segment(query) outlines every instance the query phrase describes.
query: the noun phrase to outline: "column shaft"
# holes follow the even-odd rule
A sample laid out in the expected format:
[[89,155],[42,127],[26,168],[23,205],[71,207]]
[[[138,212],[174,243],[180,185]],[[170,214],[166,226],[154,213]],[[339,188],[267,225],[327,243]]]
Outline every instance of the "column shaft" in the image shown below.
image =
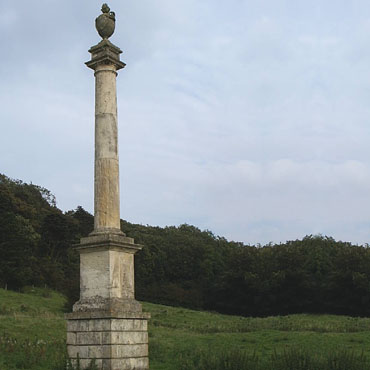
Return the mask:
[[112,229],[116,229],[120,230],[120,211],[119,186],[118,136],[117,117],[116,78],[117,74],[115,65],[109,64],[107,65],[98,65],[95,70],[95,172],[95,178],[94,231],[106,231]]

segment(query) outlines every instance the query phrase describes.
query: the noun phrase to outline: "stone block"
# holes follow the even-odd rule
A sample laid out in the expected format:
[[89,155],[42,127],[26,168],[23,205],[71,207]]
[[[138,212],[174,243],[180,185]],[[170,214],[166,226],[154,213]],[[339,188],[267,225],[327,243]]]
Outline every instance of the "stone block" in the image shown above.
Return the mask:
[[75,333],[67,332],[67,346],[68,344],[75,345],[76,343],[76,335]]
[[70,332],[74,332],[89,331],[89,321],[87,320],[67,320],[67,331]]
[[147,321],[145,320],[125,319],[112,319],[111,326],[111,330],[114,331],[147,331]]
[[88,358],[92,359],[93,358],[106,359],[110,359],[111,358],[112,346],[108,345],[100,345],[96,346],[88,346]]
[[112,332],[110,331],[106,331],[108,332],[104,332],[100,333],[102,334],[102,344],[111,344],[111,338]]
[[109,284],[109,251],[95,251],[92,253],[84,253],[80,255],[80,292],[81,298],[99,296],[105,298],[109,298],[109,293],[107,288]]
[[146,344],[138,344],[134,345],[111,345],[111,353],[112,359],[121,358],[130,358],[143,357],[148,356],[148,345]]
[[149,369],[149,359],[147,358],[132,358],[130,359],[112,359],[111,362],[110,366],[111,366],[109,370],[133,370],[131,369],[140,370],[145,370]]
[[67,332],[76,332],[78,328],[77,326],[77,324],[78,326],[77,321],[71,320],[67,320]]
[[[80,361],[79,361],[81,369],[85,369],[85,368],[89,367],[92,361],[93,360],[87,359],[80,359]],[[102,369],[103,365],[103,360],[101,359],[95,359],[95,364],[97,365],[98,369]],[[72,365],[76,368],[77,366],[77,360],[71,360]]]
[[80,332],[82,333],[77,333],[76,344],[83,345],[92,345],[103,344],[102,338],[103,336],[103,332]]
[[89,331],[109,331],[111,328],[111,320],[109,319],[95,319],[93,320],[89,320]]
[[79,354],[80,359],[85,358],[89,358],[88,355],[88,347],[86,346],[79,346],[73,345],[69,345],[67,346],[68,356],[72,359],[73,359],[77,358],[77,354]]
[[143,331],[137,332],[138,331],[134,332],[113,332],[108,336],[104,335],[103,338],[103,343],[106,344],[117,344],[115,345],[121,344],[125,345],[130,344],[144,344],[148,343],[148,333]]

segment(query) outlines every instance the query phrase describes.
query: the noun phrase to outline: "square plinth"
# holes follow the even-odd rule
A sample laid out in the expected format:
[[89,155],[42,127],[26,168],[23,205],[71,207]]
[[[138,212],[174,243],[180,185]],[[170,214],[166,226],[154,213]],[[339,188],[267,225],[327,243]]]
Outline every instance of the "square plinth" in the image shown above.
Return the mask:
[[141,311],[141,306],[134,298],[134,254],[143,247],[139,244],[135,244],[133,239],[123,235],[107,232],[94,234],[82,239],[77,249],[80,254],[80,299],[74,306],[74,312],[79,311],[90,311],[94,310],[136,312]]
[[67,346],[69,358],[72,360],[72,364],[76,364],[78,357],[81,369],[86,369],[94,359],[99,370],[145,370],[149,369],[148,347],[148,320],[150,316],[148,313],[130,313],[113,315],[109,314],[98,315],[96,312],[90,315],[86,313],[74,313],[66,315],[67,323]]

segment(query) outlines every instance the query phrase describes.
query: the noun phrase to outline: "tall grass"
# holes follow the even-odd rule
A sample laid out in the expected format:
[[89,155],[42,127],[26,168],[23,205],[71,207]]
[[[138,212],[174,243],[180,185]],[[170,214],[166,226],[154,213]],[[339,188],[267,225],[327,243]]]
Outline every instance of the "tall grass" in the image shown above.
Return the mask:
[[254,355],[249,355],[242,351],[235,350],[226,352],[217,353],[209,351],[202,351],[198,350],[191,354],[181,356],[180,361],[181,361],[180,370],[242,370],[246,369],[251,370],[257,370],[259,364],[258,357]]
[[[1,370],[19,370],[23,369],[52,370],[81,370],[79,358],[72,365],[72,361],[67,356],[65,341],[57,341],[47,342],[39,339],[19,341],[17,339],[7,336],[2,336],[0,339],[0,354],[1,352],[0,367]],[[99,370],[93,358],[90,364],[85,370]]]
[[296,348],[292,348],[281,353],[276,353],[268,359],[262,359],[254,354],[250,355],[240,350],[236,350],[218,353],[210,351],[197,351],[194,353],[185,355],[181,360],[180,370],[277,370],[370,370],[370,363],[366,357],[362,354],[356,354],[345,349],[326,354],[318,354],[312,353]]
[[48,342],[36,338],[32,340],[18,340],[7,335],[0,336],[0,351],[1,355],[0,362],[0,369],[9,370],[31,369],[36,368],[40,370],[64,370],[66,362],[66,349],[64,340],[56,340]]

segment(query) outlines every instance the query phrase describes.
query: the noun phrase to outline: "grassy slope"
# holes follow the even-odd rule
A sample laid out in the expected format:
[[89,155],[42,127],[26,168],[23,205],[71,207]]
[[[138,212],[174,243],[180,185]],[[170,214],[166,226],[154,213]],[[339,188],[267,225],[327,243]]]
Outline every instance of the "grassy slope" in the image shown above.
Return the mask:
[[[317,352],[331,352],[341,347],[365,353],[370,358],[370,319],[323,315],[293,315],[282,317],[273,317],[261,319],[235,317],[144,303],[144,309],[152,314],[149,328],[150,344],[151,370],[173,370],[179,367],[175,364],[184,356],[191,354],[195,348],[210,349],[217,351],[222,351],[233,348],[242,348],[251,353],[256,352],[262,360],[270,357],[275,350],[280,351],[290,347],[298,347]],[[52,291],[49,297],[44,296],[49,294],[43,290],[36,289],[25,294],[11,292],[0,289],[0,339],[10,337],[15,338],[20,342],[26,340],[44,343],[51,346],[57,344],[59,351],[65,338],[65,326],[62,310],[65,298]],[[5,370],[21,368],[21,364],[9,365],[10,352],[6,360],[4,353],[9,350],[9,346],[4,344],[0,353],[0,369]],[[29,369],[46,369],[46,366],[38,365],[37,355]],[[40,349],[41,356],[46,350]]]
[[8,335],[16,338],[20,340],[32,339],[37,337],[44,340],[60,339],[61,334],[65,329],[62,310],[65,302],[65,298],[57,293],[50,291],[38,289],[30,289],[28,294],[23,294],[0,289],[0,336]]

